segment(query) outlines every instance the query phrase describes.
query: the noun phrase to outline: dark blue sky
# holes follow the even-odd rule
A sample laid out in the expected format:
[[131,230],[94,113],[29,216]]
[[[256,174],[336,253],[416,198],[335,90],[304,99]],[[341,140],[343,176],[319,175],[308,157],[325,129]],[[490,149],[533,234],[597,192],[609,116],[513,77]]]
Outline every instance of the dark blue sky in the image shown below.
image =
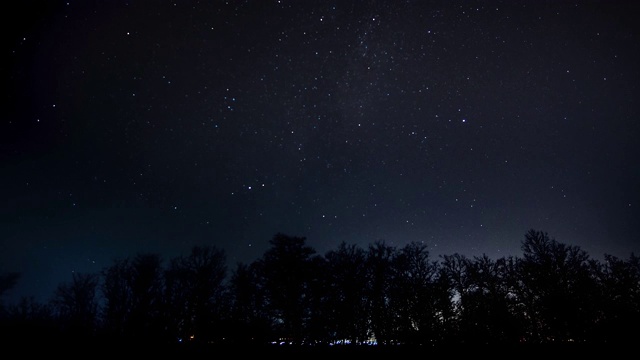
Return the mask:
[[399,247],[411,241],[426,241],[434,257],[443,254],[518,256],[525,232],[531,228],[547,232],[558,241],[581,247],[596,259],[607,253],[624,258],[640,252],[639,77],[640,50],[639,6],[630,1],[282,1],[24,1],[9,16],[17,20],[3,36],[4,115],[0,124],[1,175],[0,272],[19,271],[23,277],[4,301],[32,295],[46,301],[59,283],[70,280],[72,272],[98,272],[117,258],[131,257],[140,252],[160,253],[166,260],[187,253],[194,245],[214,245],[225,250],[231,269],[260,257],[277,231],[303,237],[320,255],[344,242],[366,246],[380,240]]

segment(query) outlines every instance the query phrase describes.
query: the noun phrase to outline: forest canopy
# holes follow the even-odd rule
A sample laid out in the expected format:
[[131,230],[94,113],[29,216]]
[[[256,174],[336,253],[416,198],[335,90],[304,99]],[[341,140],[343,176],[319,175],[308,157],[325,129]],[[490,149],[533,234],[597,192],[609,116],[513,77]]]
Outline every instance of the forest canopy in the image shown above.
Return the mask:
[[[139,253],[129,258],[116,260],[99,273],[74,273],[70,281],[59,285],[48,303],[40,303],[26,297],[15,304],[0,303],[0,321],[5,340],[20,341],[27,337],[32,340],[151,342],[158,344],[198,343],[205,344],[384,345],[519,344],[572,343],[603,344],[626,343],[639,338],[640,304],[640,259],[632,253],[626,260],[605,254],[603,261],[593,259],[583,249],[557,241],[544,232],[531,229],[526,233],[521,245],[522,256],[493,259],[485,255],[470,257],[456,253],[433,258],[423,242],[412,242],[400,248],[379,240],[365,248],[345,242],[322,255],[306,244],[306,238],[277,233],[270,241],[271,247],[257,260],[228,269],[225,251],[212,246],[195,246],[188,255],[165,260],[155,253]],[[20,280],[18,272],[0,275],[0,298]]]

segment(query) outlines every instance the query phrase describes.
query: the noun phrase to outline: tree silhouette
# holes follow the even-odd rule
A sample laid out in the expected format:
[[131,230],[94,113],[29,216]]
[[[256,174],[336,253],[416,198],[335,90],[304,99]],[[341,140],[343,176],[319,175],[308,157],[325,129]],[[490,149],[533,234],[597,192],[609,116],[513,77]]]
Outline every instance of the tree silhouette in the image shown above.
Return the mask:
[[437,307],[435,299],[437,298],[433,284],[437,275],[437,263],[430,260],[427,245],[421,242],[411,242],[402,248],[393,258],[393,274],[390,289],[391,308],[395,316],[396,326],[395,331],[396,337],[401,343],[412,344],[422,344],[439,327],[435,309]]
[[309,259],[308,269],[309,273],[307,289],[307,299],[305,302],[307,305],[307,318],[305,326],[305,342],[314,343],[326,343],[333,340],[333,327],[330,321],[330,316],[332,312],[330,307],[328,294],[331,278],[327,272],[328,262],[323,256],[315,255]]
[[223,283],[226,277],[226,257],[223,251],[213,246],[202,247],[195,246],[187,257],[178,257],[171,260],[169,267],[165,274],[166,293],[165,291],[166,304],[172,313],[173,323],[177,338],[203,342],[219,341],[223,337],[219,335],[225,306],[225,291]]
[[132,295],[130,287],[130,259],[124,259],[114,260],[112,265],[102,270],[101,274],[103,278],[102,290],[104,301],[103,312],[104,332],[114,338],[119,338],[127,336],[127,331],[132,303]]
[[73,273],[71,283],[61,283],[56,289],[52,301],[53,308],[61,331],[71,338],[88,340],[94,337],[98,324],[98,312],[97,291],[99,282],[99,278],[97,274],[93,274]]
[[459,253],[455,253],[451,255],[441,255],[442,260],[440,264],[440,280],[450,291],[453,310],[450,317],[446,320],[447,326],[448,341],[460,342],[466,338],[462,321],[465,304],[472,289],[472,283],[468,275],[469,265],[469,259],[465,256]]
[[267,296],[264,284],[262,266],[262,262],[255,262],[248,264],[238,263],[236,268],[233,272],[229,283],[229,287],[231,306],[232,327],[230,335],[235,342],[241,344],[261,344],[267,341],[271,332],[273,325],[267,307]]
[[308,320],[310,306],[309,299],[310,295],[309,288],[312,275],[311,257],[315,254],[315,250],[305,244],[306,238],[302,237],[289,236],[278,232],[270,241],[271,245],[260,260],[264,278],[264,287],[266,294],[268,308],[271,316],[274,320],[276,335],[284,341],[300,344],[305,340],[305,333]]
[[8,306],[6,315],[2,320],[2,339],[5,350],[12,347],[26,351],[33,351],[35,346],[50,345],[58,340],[62,340],[61,334],[57,330],[57,324],[50,305],[41,303],[35,300],[33,296],[27,297],[20,297],[20,300],[15,304]]
[[513,312],[515,299],[510,280],[513,269],[512,259],[500,258],[494,261],[485,254],[467,261],[466,270],[469,282],[469,287],[463,300],[461,316],[462,336],[477,343],[488,344],[503,344],[517,342],[523,335],[519,329],[517,315]]
[[[174,343],[185,357],[189,349],[232,344],[242,348],[277,343],[314,345],[369,344],[374,340],[380,345],[434,345],[443,350],[458,346],[544,344],[628,345],[640,336],[640,258],[632,254],[627,260],[605,254],[603,262],[590,258],[584,250],[555,241],[542,231],[529,230],[522,241],[523,256],[492,259],[485,255],[469,257],[456,253],[432,261],[426,244],[412,241],[399,249],[379,240],[366,249],[344,243],[322,256],[305,243],[305,238],[278,233],[271,240],[271,247],[257,260],[249,264],[238,263],[227,283],[226,253],[212,246],[195,246],[188,255],[171,258],[166,270],[159,255],[140,253],[134,257],[117,260],[97,274],[73,273],[70,282],[59,284],[49,303],[43,304],[25,296],[16,304],[5,306],[0,314],[0,329],[7,344],[36,350],[36,344],[68,351],[89,340],[116,355],[136,344],[142,344],[140,355],[151,356],[147,349],[157,349],[157,354],[168,355]],[[15,285],[19,275],[13,273],[0,277],[0,295]]]
[[550,238],[548,234],[540,231],[531,230],[525,234],[525,239],[522,244],[523,256],[518,263],[519,278],[522,286],[519,290],[519,298],[528,317],[530,327],[528,336],[531,340],[539,342],[578,341],[584,340],[588,331],[592,328],[595,320],[591,307],[593,296],[598,293],[594,282],[591,277],[588,254],[578,247],[566,245]]
[[372,334],[375,338],[377,343],[385,345],[390,343],[394,340],[395,319],[391,305],[392,288],[393,278],[393,262],[397,249],[394,247],[386,244],[385,241],[377,241],[369,246],[367,254],[368,283],[367,292],[367,309],[370,319],[370,327]]
[[626,344],[633,343],[640,338],[640,300],[640,258],[632,253],[628,259],[624,260],[608,254],[604,255],[604,263],[593,262],[594,272],[600,288],[600,298],[597,330],[594,336],[605,343]]
[[115,260],[113,265],[103,271],[104,276],[103,291],[105,299],[105,317],[106,329],[112,335],[127,341],[132,340],[142,342],[165,337],[164,328],[161,324],[163,312],[163,276],[162,261],[159,255],[139,253],[132,259]]
[[329,251],[325,254],[326,264],[326,274],[328,278],[326,305],[328,311],[325,314],[330,327],[330,333],[332,340],[342,344],[346,339],[351,343],[360,344],[369,339],[368,328],[368,315],[366,311],[367,271],[365,250],[355,245],[348,245],[342,241],[336,250]]

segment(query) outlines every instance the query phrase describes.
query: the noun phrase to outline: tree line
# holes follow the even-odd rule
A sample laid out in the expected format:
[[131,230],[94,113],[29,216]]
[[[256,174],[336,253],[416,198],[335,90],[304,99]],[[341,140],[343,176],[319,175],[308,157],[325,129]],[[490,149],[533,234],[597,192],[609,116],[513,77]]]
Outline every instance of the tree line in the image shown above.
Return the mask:
[[[157,253],[139,253],[132,257],[118,260],[98,273],[74,273],[70,281],[59,285],[48,303],[41,303],[25,296],[15,304],[0,304],[0,321],[3,339],[10,341],[25,339],[54,339],[58,341],[105,341],[118,343],[257,345],[270,344],[419,345],[440,346],[484,344],[541,344],[556,343],[625,344],[640,338],[640,258],[632,253],[626,260],[605,254],[603,261],[592,259],[583,249],[556,241],[546,233],[532,229],[526,233],[521,244],[522,255],[492,259],[485,255],[469,257],[458,253],[432,258],[425,243],[415,241],[399,248],[380,240],[365,247],[342,242],[336,249],[320,254],[306,244],[306,238],[277,233],[270,241],[270,248],[254,262],[238,264],[229,272],[224,251],[213,246],[195,246],[189,254],[164,261]],[[0,274],[0,297],[20,280],[19,273]]]

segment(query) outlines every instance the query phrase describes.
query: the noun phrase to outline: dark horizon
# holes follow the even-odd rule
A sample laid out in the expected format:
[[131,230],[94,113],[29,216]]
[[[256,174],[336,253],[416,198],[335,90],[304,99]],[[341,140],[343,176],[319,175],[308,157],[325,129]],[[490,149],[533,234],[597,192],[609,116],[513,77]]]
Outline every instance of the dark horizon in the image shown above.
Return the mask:
[[[26,299],[32,300],[38,303],[47,304],[52,298],[56,288],[72,280],[74,273],[69,274],[69,277],[54,285],[50,292],[25,293],[20,291],[24,289],[34,288],[25,281],[25,275],[14,269],[4,269],[3,275],[12,273],[18,274],[17,281],[6,291],[0,294],[0,304],[7,306],[14,306]],[[141,254],[150,254],[159,256],[164,267],[174,259],[188,255],[194,248],[185,253],[178,253],[168,256],[152,251],[141,250],[133,253],[112,258],[108,264],[101,268],[94,271],[78,273],[99,275],[114,264],[124,260],[130,260]],[[458,252],[447,253],[433,253],[428,243],[422,242],[429,252],[429,256],[439,263],[446,257],[456,255],[461,255],[473,260],[487,256],[493,261],[511,258],[519,260],[522,256],[522,247],[519,255],[503,255],[497,258],[492,257],[485,253],[468,255]],[[542,231],[553,240],[585,252],[590,260],[602,262],[611,257],[624,261],[631,259],[639,255],[631,251],[626,257],[607,253],[601,254],[592,254],[576,245],[568,243],[549,235],[546,231]],[[225,258],[225,264],[230,274],[239,264],[248,265],[260,261],[264,254],[248,261],[238,261],[228,258],[227,251],[223,248],[219,248],[214,244],[195,244],[194,247],[208,247],[212,246],[222,252]],[[354,242],[343,242],[345,244],[366,250],[378,243],[382,243],[393,248],[402,247],[383,239],[379,239],[365,245]],[[282,235],[304,239],[308,245],[309,241],[308,237],[281,232],[277,232],[274,236]],[[315,255],[323,257],[329,252],[335,251],[337,247],[326,250],[322,253],[318,251],[309,244]],[[528,233],[523,232],[523,240]]]
[[[519,351],[580,351],[600,347],[624,348],[631,345],[638,335],[637,323],[640,319],[640,257],[633,255],[626,259],[607,256],[603,262],[591,259],[584,250],[555,240],[543,231],[530,229],[521,241],[523,257],[492,259],[486,256],[469,258],[459,253],[434,259],[424,244],[411,242],[400,248],[379,241],[366,248],[344,243],[324,255],[317,254],[304,238],[278,233],[270,241],[271,246],[259,260],[227,269],[225,252],[212,246],[194,247],[190,254],[163,261],[158,254],[142,253],[115,262],[99,274],[74,274],[73,280],[59,285],[48,304],[26,299],[15,305],[0,304],[0,334],[11,346],[26,347],[49,344],[51,351],[69,352],[86,345],[118,349],[122,346],[136,350],[205,355],[225,351],[296,351],[330,353],[330,348],[380,348],[437,353],[462,346],[464,350],[486,348]],[[16,279],[14,274],[0,274],[0,299]],[[294,349],[274,350],[273,346]]]

